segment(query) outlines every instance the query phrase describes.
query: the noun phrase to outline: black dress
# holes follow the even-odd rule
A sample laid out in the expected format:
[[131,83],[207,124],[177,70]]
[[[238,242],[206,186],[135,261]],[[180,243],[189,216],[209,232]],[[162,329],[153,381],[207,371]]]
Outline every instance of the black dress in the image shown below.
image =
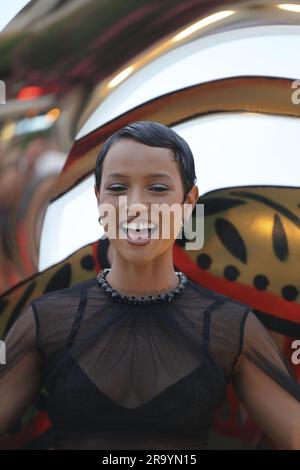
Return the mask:
[[0,365],[0,395],[2,382],[9,373],[18,373],[18,365],[37,354],[41,359],[42,382],[48,393],[47,410],[51,422],[55,449],[202,449],[207,445],[214,412],[225,396],[227,385],[239,372],[246,357],[275,384],[279,386],[300,402],[300,389],[286,361],[262,324],[248,306],[216,293],[189,280],[180,295],[168,302],[137,305],[120,303],[106,293],[94,277],[68,288],[48,293],[32,300],[11,328],[5,339],[7,356],[5,365]]

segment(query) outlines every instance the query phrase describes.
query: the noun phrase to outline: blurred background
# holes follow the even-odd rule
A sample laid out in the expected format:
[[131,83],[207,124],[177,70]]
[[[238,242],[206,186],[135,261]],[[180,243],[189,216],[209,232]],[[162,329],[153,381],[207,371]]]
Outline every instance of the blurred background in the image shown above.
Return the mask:
[[[93,188],[93,170],[98,152],[107,137],[131,121],[148,119],[161,122],[173,128],[188,141],[194,154],[200,195],[199,202],[205,203],[205,245],[200,252],[185,252],[185,243],[178,243],[175,261],[190,277],[208,287],[252,305],[289,358],[292,338],[300,337],[300,159],[299,151],[300,111],[300,2],[286,3],[267,0],[184,0],[45,0],[11,1],[4,9],[0,24],[0,79],[2,84],[0,110],[0,323],[2,330],[10,326],[30,297],[67,286],[89,276],[107,261],[105,244],[99,252],[99,240],[103,240]],[[217,424],[218,432],[252,442],[257,436],[256,430],[241,411],[238,424],[225,418]]]
[[[202,194],[219,188],[239,186],[266,185],[295,188],[299,186],[300,163],[298,145],[300,107],[283,98],[284,79],[300,78],[300,3],[284,4],[266,0],[233,2],[210,0],[121,1],[87,0],[34,0],[11,2],[4,13],[0,43],[0,78],[6,85],[6,102],[0,106],[0,293],[5,291],[30,275],[58,262],[87,242],[95,241],[99,236],[96,207],[90,176],[95,157],[79,151],[78,158],[67,161],[72,146],[97,129],[117,120],[121,116],[160,97],[172,97],[174,101],[177,92],[199,86],[198,105],[191,109],[189,97],[177,99],[183,113],[166,117],[167,105],[157,113],[157,119],[172,126],[190,143],[196,159],[198,184]],[[250,84],[234,84],[233,77],[247,77]],[[288,96],[297,91],[287,82]],[[63,177],[59,185],[55,188],[59,176]],[[206,87],[201,96],[201,83]],[[236,86],[240,88],[238,93],[233,92]]]

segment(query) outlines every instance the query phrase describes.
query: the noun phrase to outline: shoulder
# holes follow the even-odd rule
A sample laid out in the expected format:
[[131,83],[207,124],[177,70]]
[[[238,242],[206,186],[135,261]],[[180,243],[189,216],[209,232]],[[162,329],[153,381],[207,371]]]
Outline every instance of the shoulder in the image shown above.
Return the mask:
[[196,284],[192,281],[192,288],[201,295],[200,301],[204,306],[204,311],[207,311],[209,315],[209,329],[211,349],[218,352],[220,356],[223,354],[233,362],[235,357],[240,353],[243,343],[246,318],[250,315],[254,315],[249,304],[233,299],[230,297],[216,292],[201,285]]
[[244,302],[239,301],[228,296],[212,290],[207,288],[200,284],[195,283],[194,281],[190,281],[191,288],[203,298],[211,301],[215,308],[219,310],[224,312],[224,314],[230,313],[234,314],[239,314],[246,317],[251,310],[251,306]]
[[208,313],[208,345],[209,351],[212,357],[225,373],[227,379],[229,380],[231,376],[241,352],[243,343],[244,329],[245,320],[251,310],[250,305],[231,298],[231,297],[214,291],[203,286],[192,282],[192,289],[197,293],[197,299],[202,306],[201,310]]
[[96,276],[83,281],[81,281],[69,287],[51,291],[43,294],[32,299],[30,303],[34,309],[39,311],[45,309],[47,306],[52,307],[73,306],[77,306],[80,300],[82,293],[86,294],[92,289],[96,286]]

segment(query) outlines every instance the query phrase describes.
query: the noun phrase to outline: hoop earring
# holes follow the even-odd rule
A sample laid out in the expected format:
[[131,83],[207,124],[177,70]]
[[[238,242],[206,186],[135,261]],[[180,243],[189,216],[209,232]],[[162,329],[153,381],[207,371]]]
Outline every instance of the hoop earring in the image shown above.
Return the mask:
[[99,216],[98,221],[99,224],[102,225],[101,218],[101,216]]

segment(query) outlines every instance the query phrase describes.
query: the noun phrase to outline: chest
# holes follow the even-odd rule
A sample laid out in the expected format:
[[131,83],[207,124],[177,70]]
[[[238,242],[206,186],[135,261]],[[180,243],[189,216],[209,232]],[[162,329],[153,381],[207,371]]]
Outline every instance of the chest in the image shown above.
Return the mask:
[[107,376],[107,383],[102,380],[102,388],[88,375],[72,357],[66,355],[61,367],[56,363],[55,367],[48,364],[45,376],[45,383],[48,395],[47,408],[49,417],[55,427],[64,435],[76,432],[113,434],[117,432],[136,433],[165,433],[173,435],[201,435],[210,429],[214,411],[225,395],[227,383],[224,374],[210,358],[203,362],[192,371],[171,382],[162,390],[157,390],[153,382],[152,388],[153,392],[149,396],[149,391],[134,385],[141,383],[152,383],[148,381],[143,381],[142,375],[147,373],[146,369],[140,372],[140,377],[134,377],[134,383],[125,377],[130,377],[130,371],[122,373],[124,385],[113,394],[111,384]]

